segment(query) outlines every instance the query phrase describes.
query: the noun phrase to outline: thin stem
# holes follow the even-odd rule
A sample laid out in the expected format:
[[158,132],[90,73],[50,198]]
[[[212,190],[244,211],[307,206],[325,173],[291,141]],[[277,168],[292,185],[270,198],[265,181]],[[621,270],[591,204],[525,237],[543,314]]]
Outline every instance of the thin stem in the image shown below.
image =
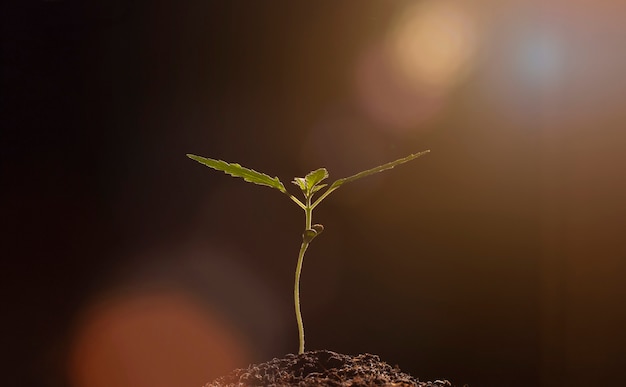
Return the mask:
[[311,206],[311,198],[309,195],[306,200],[306,205],[304,209],[305,211],[305,230],[311,229],[312,225],[312,216],[313,206]]
[[338,188],[340,188],[337,186],[333,187],[331,186],[311,205],[311,209],[314,209],[317,205],[321,203],[323,199],[325,199],[327,196]]
[[299,287],[301,270],[305,253],[308,247],[309,243],[303,240],[300,250],[298,258],[295,276],[294,295],[295,310],[299,334],[299,349],[298,354],[304,354],[304,327],[300,307]]
[[303,241],[299,252],[295,275],[294,292],[294,303],[299,335],[299,354],[304,353],[304,328],[300,305],[300,297],[299,293],[300,287],[300,277],[305,253],[310,243],[311,239],[306,235],[307,231],[311,229],[312,225],[312,213],[313,209],[311,205],[311,195],[306,195],[306,205],[304,206],[305,214],[305,231],[303,234]]
[[292,195],[288,194],[289,198],[293,201],[301,208],[305,210],[306,210],[306,206],[298,199]]

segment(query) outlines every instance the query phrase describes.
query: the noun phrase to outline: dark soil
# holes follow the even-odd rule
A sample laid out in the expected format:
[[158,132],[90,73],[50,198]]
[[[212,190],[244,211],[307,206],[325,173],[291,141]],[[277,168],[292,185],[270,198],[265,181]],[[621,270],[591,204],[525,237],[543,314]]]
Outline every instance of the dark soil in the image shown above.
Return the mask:
[[363,354],[356,356],[346,355],[324,350],[319,350],[297,355],[290,354],[281,359],[274,359],[266,363],[251,365],[246,369],[238,369],[205,385],[204,387],[264,386],[282,387],[293,386],[330,386],[334,387],[345,386],[358,387],[383,386],[406,387],[410,386],[425,387],[438,387],[453,386],[446,380],[437,380],[433,382],[421,382],[412,376],[403,372],[397,367],[392,367],[386,363],[381,361],[378,356],[370,354]]

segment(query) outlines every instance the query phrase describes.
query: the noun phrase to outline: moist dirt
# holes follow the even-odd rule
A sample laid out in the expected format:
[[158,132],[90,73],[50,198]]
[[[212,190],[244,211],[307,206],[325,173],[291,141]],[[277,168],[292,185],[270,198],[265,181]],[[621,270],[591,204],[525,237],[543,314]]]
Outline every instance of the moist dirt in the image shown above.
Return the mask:
[[318,386],[337,387],[341,386],[360,387],[386,386],[403,387],[413,386],[422,387],[453,387],[448,380],[438,380],[431,382],[423,382],[408,374],[402,372],[397,366],[393,367],[382,361],[377,355],[363,354],[352,356],[324,350],[306,352],[299,355],[290,354],[280,359],[273,359],[265,363],[251,365],[245,369],[238,369],[207,384],[203,387],[267,386],[274,387],[301,386],[299,387]]

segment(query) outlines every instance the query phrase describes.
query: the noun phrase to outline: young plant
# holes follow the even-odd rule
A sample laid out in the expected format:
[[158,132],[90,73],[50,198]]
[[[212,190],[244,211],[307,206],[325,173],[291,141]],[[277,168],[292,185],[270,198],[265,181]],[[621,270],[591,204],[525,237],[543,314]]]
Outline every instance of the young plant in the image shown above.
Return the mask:
[[[334,181],[330,186],[320,183],[329,177],[328,171],[323,167],[310,172],[304,177],[297,177],[291,182],[300,188],[304,197],[303,201],[290,194],[282,183],[277,177],[273,178],[263,173],[243,167],[238,164],[187,154],[188,157],[204,165],[235,177],[243,178],[245,181],[274,188],[286,195],[305,211],[305,226],[295,272],[294,295],[295,311],[299,334],[299,354],[304,353],[304,327],[300,308],[299,285],[304,255],[311,241],[323,231],[324,227],[320,224],[312,224],[313,211],[325,198],[344,184],[376,173],[384,171],[417,158],[430,152],[426,150],[405,157],[358,173],[354,175]],[[323,188],[327,188],[315,200],[314,197]]]

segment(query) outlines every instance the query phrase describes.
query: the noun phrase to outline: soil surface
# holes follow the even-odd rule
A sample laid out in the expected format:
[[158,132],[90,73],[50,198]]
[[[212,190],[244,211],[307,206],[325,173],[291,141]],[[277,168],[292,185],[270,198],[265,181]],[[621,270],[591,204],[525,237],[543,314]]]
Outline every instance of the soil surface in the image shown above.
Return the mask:
[[274,359],[266,363],[251,365],[246,369],[238,369],[205,385],[204,387],[264,386],[280,387],[295,386],[305,387],[310,386],[325,386],[334,387],[345,386],[358,387],[383,386],[406,387],[410,386],[425,387],[449,387],[453,385],[446,380],[437,380],[433,382],[422,382],[410,375],[402,372],[398,367],[392,367],[386,363],[381,361],[378,356],[370,354],[363,354],[356,356],[345,355],[325,350],[306,352],[300,355],[289,354],[280,359]]

